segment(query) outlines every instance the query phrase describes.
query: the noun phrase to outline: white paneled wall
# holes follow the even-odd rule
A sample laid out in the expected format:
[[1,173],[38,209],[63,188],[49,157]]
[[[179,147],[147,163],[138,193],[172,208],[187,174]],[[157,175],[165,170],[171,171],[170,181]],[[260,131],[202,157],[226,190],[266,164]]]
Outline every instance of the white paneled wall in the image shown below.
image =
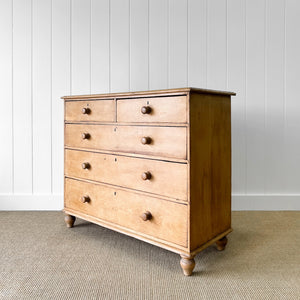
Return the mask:
[[191,86],[236,91],[237,95],[232,102],[232,180],[234,209],[300,209],[300,102],[297,90],[300,85],[300,1],[294,0],[0,0],[0,97],[1,101],[0,124],[2,135],[0,185],[0,209],[61,209],[63,188],[63,106],[61,95],[143,90]]

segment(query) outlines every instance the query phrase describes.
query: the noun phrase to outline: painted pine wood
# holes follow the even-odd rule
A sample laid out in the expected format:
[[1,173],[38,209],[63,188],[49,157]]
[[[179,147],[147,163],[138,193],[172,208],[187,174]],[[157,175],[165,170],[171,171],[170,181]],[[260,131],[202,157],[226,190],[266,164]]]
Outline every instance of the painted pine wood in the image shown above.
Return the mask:
[[286,1],[285,14],[285,83],[284,87],[285,93],[285,138],[284,142],[285,148],[283,159],[284,163],[284,172],[281,172],[285,185],[284,193],[289,194],[299,194],[300,190],[300,137],[299,133],[300,127],[300,104],[298,96],[297,98],[300,75],[300,39],[296,38],[300,27],[300,8],[299,1],[295,0]]
[[168,22],[169,18],[168,5],[168,1],[154,0],[150,0],[149,3],[149,88],[150,90],[155,89],[169,88],[168,81],[169,83],[168,74],[168,68],[169,64],[168,59],[168,55],[169,51],[168,46]]
[[176,0],[172,1],[169,1],[169,68],[168,70],[169,74],[168,78],[169,80],[168,85],[170,88],[179,87],[183,87],[187,86],[188,75],[187,64],[187,35],[188,37],[187,29],[188,23],[187,19],[188,15],[188,11],[187,0]]
[[265,190],[265,181],[268,173],[265,167],[265,158],[267,154],[265,151],[265,90],[266,69],[265,62],[265,15],[266,17],[265,2],[258,0],[246,1],[246,27],[245,31],[246,39],[246,117],[244,121],[246,125],[246,193],[264,194]]
[[13,155],[14,151],[13,142],[13,72],[13,23],[13,14],[12,16],[13,8],[12,1],[8,0],[5,0],[0,2],[0,38],[1,42],[0,59],[0,71],[1,93],[0,103],[3,108],[0,113],[0,127],[3,132],[5,132],[6,140],[5,147],[2,147],[1,151],[1,155],[3,159],[2,165],[4,172],[0,172],[0,193],[13,193]]
[[[32,61],[32,128],[33,142],[32,146],[33,172],[33,193],[42,193],[47,194],[51,193],[52,187],[52,155],[51,151],[52,135],[52,118],[51,114],[52,106],[51,102],[52,86],[51,80],[52,78],[52,49],[51,4],[51,0],[34,0],[32,3],[32,31],[33,36]],[[41,105],[41,98],[43,101]]]
[[222,90],[226,90],[227,86],[227,24],[226,11],[227,13],[226,4],[227,2],[224,0],[211,0],[207,2],[207,87]]
[[207,12],[207,0],[189,0],[188,3],[188,56],[188,86],[196,86],[207,87]]
[[130,87],[130,60],[129,37],[130,33],[129,24],[129,13],[130,9],[129,0],[110,0],[110,49],[111,56],[110,57],[110,80],[111,92],[125,91],[129,91]]
[[60,96],[63,94],[71,94],[71,61],[70,57],[71,49],[71,3],[67,0],[52,0],[52,71],[52,111],[51,109],[52,117],[52,192],[55,194],[62,194],[63,190],[63,181],[60,174],[63,174],[63,153],[62,149],[63,141],[63,129],[64,109],[63,104],[60,100]]
[[32,57],[32,1],[28,0],[17,0],[12,3],[14,11],[13,16],[13,73],[13,139],[14,150],[13,154],[14,182],[14,193],[18,194],[22,193],[31,195],[33,186],[32,177],[33,150],[32,145],[33,140],[32,131]]
[[246,21],[246,2],[238,0],[229,0],[227,9],[228,31],[228,74],[227,72],[228,89],[236,91],[237,96],[232,99],[232,177],[232,188],[235,193],[242,194],[246,193],[246,109],[246,103],[245,99],[246,93],[246,39],[245,35]]
[[90,14],[91,22],[91,93],[104,93],[110,91],[110,0],[91,0],[91,16]]
[[71,3],[71,71],[71,94],[83,94],[91,92],[91,1],[81,0],[72,0]]
[[267,153],[265,160],[265,165],[268,175],[265,179],[265,193],[279,193],[285,190],[284,182],[282,172],[285,163],[283,159],[284,157],[284,139],[285,117],[285,101],[284,97],[285,91],[284,87],[285,83],[285,65],[284,67],[285,58],[285,1],[279,0],[274,1],[267,1],[266,10],[266,91],[265,129],[265,134],[266,138],[265,143],[265,153]]
[[148,51],[149,47],[149,13],[148,9],[149,1],[147,0],[131,0],[130,3],[130,70],[130,91],[144,90],[148,90],[149,76],[149,55]]

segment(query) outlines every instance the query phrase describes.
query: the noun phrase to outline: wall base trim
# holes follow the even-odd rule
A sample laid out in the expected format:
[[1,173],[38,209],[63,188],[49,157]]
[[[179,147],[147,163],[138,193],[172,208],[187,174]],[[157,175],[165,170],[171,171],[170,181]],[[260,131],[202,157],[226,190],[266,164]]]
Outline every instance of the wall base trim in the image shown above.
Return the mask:
[[19,210],[23,211],[28,210],[48,210],[53,211],[51,210],[57,211],[63,209],[63,195],[43,194],[38,194],[34,195],[28,194],[0,194],[0,211],[12,211]]
[[286,210],[300,210],[300,194],[279,194],[257,195],[253,194],[251,195],[232,195],[232,210],[236,211],[245,210],[277,211]]
[[[300,210],[300,194],[290,195],[232,195],[232,211],[251,210],[263,210],[269,211],[286,210]],[[4,211],[7,210],[63,210],[63,195],[59,194],[55,195],[47,194],[36,195],[24,194],[0,194],[0,210]]]

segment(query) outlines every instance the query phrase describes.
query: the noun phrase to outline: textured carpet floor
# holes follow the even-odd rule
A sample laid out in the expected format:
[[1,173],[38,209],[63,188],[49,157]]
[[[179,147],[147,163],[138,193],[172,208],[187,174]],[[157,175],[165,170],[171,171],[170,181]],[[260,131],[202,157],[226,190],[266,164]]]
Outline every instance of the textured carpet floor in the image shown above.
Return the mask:
[[219,253],[213,245],[196,256],[196,265],[193,277],[184,277],[179,264],[179,255],[170,252],[90,223],[77,219],[74,228],[67,229],[63,220],[63,212],[0,212],[0,299],[208,299],[300,299],[300,212],[233,212],[233,231],[229,236],[229,242],[225,251]]

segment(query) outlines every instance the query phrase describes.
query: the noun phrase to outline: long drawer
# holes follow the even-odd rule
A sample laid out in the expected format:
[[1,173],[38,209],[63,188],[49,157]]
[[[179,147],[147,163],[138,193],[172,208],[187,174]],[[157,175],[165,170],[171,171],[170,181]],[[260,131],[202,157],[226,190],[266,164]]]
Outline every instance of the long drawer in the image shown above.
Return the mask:
[[69,150],[65,149],[65,175],[69,177],[74,177],[92,180],[112,184],[143,191],[158,194],[183,200],[187,200],[187,165],[182,163],[167,162],[154,160],[106,154],[83,151]]
[[95,100],[90,100],[86,101],[65,101],[65,121],[93,121],[110,122],[114,122],[116,118],[115,100],[103,100],[99,101]]
[[103,220],[111,222],[130,229],[140,233],[146,234],[154,237],[183,246],[187,246],[187,205],[159,199],[118,189],[102,186],[99,189],[99,185],[66,178],[65,181],[65,207],[90,215]]
[[117,101],[117,118],[118,122],[157,122],[180,123],[187,123],[187,98],[184,94],[183,96],[156,97],[150,98],[126,99]]
[[156,155],[173,158],[186,159],[186,140],[187,138],[186,127],[167,127],[145,126],[125,126],[103,125],[79,124],[65,124],[65,145],[69,147],[91,149],[106,150]]

